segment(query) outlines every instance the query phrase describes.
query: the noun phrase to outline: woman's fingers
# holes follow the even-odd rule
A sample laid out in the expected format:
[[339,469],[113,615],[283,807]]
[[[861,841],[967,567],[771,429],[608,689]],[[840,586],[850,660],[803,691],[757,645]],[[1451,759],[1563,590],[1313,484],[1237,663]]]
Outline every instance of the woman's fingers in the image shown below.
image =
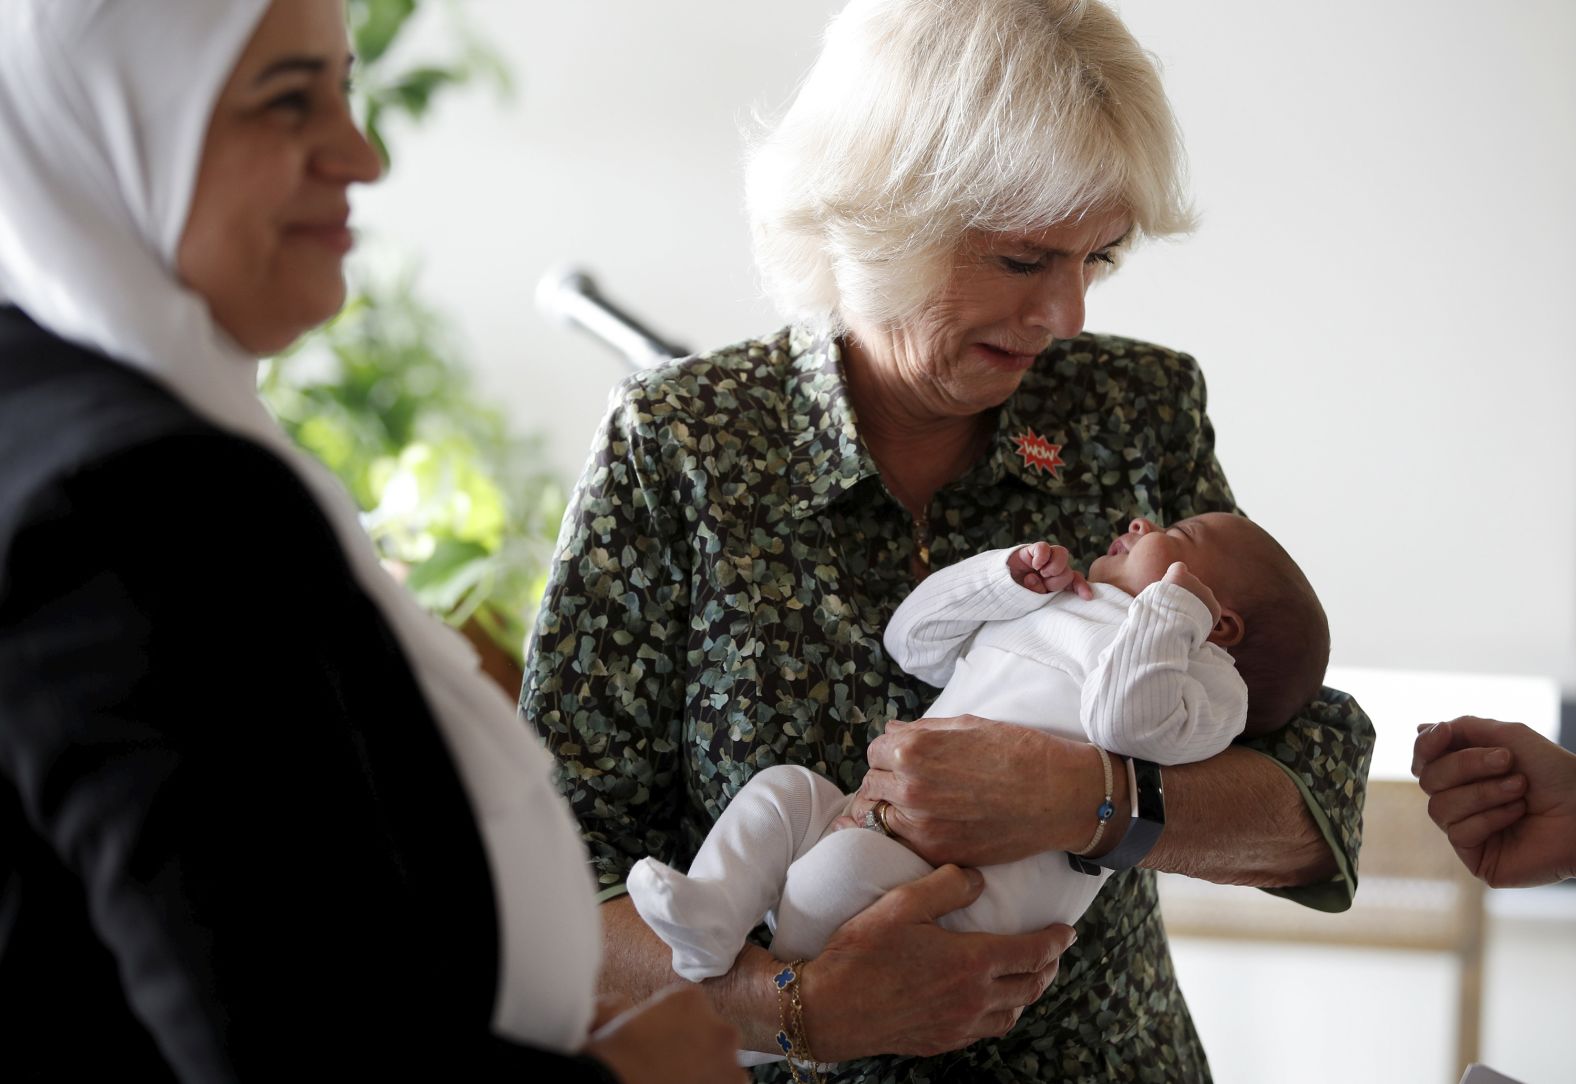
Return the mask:
[[876,906],[886,904],[893,909],[892,920],[900,922],[932,922],[944,915],[968,905],[978,898],[984,886],[984,879],[977,870],[948,865],[940,867],[925,877],[890,891]]
[[1513,759],[1508,749],[1494,747],[1488,748],[1472,747],[1449,752],[1423,765],[1418,773],[1419,785],[1427,793],[1431,795],[1470,784],[1503,776],[1512,769]]
[[988,950],[990,975],[998,980],[1011,976],[1019,977],[1040,975],[1049,971],[1044,977],[1047,985],[1053,977],[1060,957],[1076,940],[1076,934],[1072,927],[1064,924],[1056,924],[1037,931],[1011,935],[971,935],[991,938]]
[[995,980],[994,984],[1002,1003],[1009,1006],[1023,1007],[1034,1003],[1041,997],[1054,979],[1057,972],[1057,962],[1053,961],[1049,967],[1041,971],[1029,973],[1002,976]]
[[1011,1010],[1003,1010],[980,1017],[976,1039],[991,1038],[999,1038],[1007,1035],[1016,1024],[1022,1013],[1022,1007]]
[[986,992],[986,1010],[977,1018],[975,1038],[1004,1035],[1015,1025],[1024,1008],[1039,1000],[1054,980],[1059,969],[1059,958],[1077,937],[1070,926],[1057,925],[1028,934],[1011,936],[981,935],[990,938],[978,948],[986,955],[982,965],[994,972]]
[[[1076,937],[1071,927],[1060,925],[1018,936],[950,932],[934,920],[975,900],[984,884],[977,870],[945,866],[920,879],[893,889],[839,928],[807,970],[806,1022],[817,1039],[816,1052],[834,1061],[878,1052],[929,1055],[950,1051],[1010,1028],[1023,1008],[1036,1000],[1055,977],[1057,958]],[[901,991],[903,995],[871,998],[870,991]],[[831,1006],[863,1005],[857,1016]]]
[[1524,740],[1522,732],[1528,730],[1523,725],[1476,717],[1464,716],[1453,720],[1419,727],[1419,733],[1414,743],[1414,755],[1411,769],[1414,776],[1421,776],[1428,765],[1454,750],[1500,748],[1515,745],[1518,739]]
[[895,731],[889,723],[887,730],[873,739],[867,748],[867,773],[860,787],[860,795],[871,799],[885,795],[871,792],[872,783],[880,784],[880,780],[871,779],[879,772],[890,773],[896,765],[901,744],[906,740],[907,727]]
[[[859,819],[878,799],[892,801],[897,790],[895,775],[889,769],[872,767],[865,775],[849,807],[849,815]],[[873,743],[870,750],[876,749]]]
[[889,832],[894,836],[904,839],[912,839],[916,834],[916,827],[911,817],[904,813],[902,808],[888,801],[882,812],[882,816]]
[[1414,777],[1419,777],[1428,766],[1451,751],[1454,746],[1454,736],[1448,724],[1443,723],[1419,727],[1419,734],[1415,740],[1411,768]]
[[1473,814],[1445,827],[1447,837],[1452,846],[1460,850],[1473,850],[1482,846],[1493,836],[1514,824],[1527,813],[1526,801],[1518,800]]
[[891,728],[872,742],[868,754],[869,770],[851,812],[859,818],[879,799],[889,801],[888,824],[913,850],[933,865],[953,863],[976,866],[999,864],[1046,851],[1082,845],[1088,834],[1071,830],[1098,801],[1099,766],[1092,746],[1025,727],[1009,726],[966,715],[948,718],[929,718]]
[[1526,777],[1518,773],[1464,784],[1431,794],[1428,804],[1429,817],[1440,827],[1448,829],[1482,813],[1521,799],[1526,794]]
[[[931,864],[939,867],[948,864],[945,856],[956,852],[958,836],[957,826],[948,822],[925,818],[908,808],[887,800],[880,817],[885,823],[888,834],[900,841]],[[850,803],[848,814],[857,826],[864,827],[866,812],[874,809],[881,799],[858,798]]]

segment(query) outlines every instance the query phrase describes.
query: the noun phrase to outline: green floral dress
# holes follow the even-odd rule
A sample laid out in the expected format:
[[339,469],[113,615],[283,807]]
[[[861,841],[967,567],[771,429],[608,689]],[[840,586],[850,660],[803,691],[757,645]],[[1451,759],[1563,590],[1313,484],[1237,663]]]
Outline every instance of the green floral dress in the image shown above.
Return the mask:
[[[600,885],[614,895],[634,862],[648,853],[683,869],[724,807],[752,773],[776,763],[803,764],[854,790],[866,771],[866,746],[892,718],[920,718],[938,691],[900,671],[886,656],[880,638],[890,616],[913,586],[916,549],[927,542],[934,568],[987,549],[1045,538],[1088,561],[1137,514],[1163,522],[1236,506],[1214,455],[1202,376],[1191,357],[1131,340],[1090,334],[1053,345],[1000,410],[992,450],[965,475],[939,492],[928,510],[928,539],[886,489],[859,437],[835,342],[787,330],[633,376],[620,386],[572,500],[527,663],[521,706],[557,756],[563,789],[580,820]],[[877,1058],[837,1066],[838,1081],[1207,1081],[1209,1069],[1173,974],[1152,872],[1135,870],[1114,875],[1081,921],[1057,981],[1008,1036],[933,1059]],[[1359,707],[1343,693],[1328,690],[1286,729],[1244,744],[1275,760],[1295,780],[1338,860],[1336,880],[1281,893],[1324,910],[1344,910],[1354,892],[1361,805],[1374,732]],[[782,1065],[757,1070],[759,1079],[787,1079]]]

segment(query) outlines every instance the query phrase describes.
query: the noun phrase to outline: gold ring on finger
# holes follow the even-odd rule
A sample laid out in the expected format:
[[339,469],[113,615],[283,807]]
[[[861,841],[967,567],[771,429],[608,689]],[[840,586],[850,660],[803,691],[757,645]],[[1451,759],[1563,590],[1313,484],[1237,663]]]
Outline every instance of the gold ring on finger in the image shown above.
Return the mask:
[[892,804],[885,799],[877,800],[871,811],[872,816],[875,820],[880,831],[887,837],[895,837],[894,833],[887,821],[887,813]]

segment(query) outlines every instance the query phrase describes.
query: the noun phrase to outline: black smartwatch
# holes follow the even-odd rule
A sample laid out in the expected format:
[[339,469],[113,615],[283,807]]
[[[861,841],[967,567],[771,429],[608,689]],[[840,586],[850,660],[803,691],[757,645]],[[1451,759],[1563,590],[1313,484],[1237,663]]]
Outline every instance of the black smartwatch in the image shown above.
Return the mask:
[[1130,800],[1132,804],[1132,813],[1127,831],[1119,844],[1101,858],[1089,859],[1069,854],[1069,862],[1073,869],[1086,874],[1097,874],[1100,868],[1123,870],[1137,865],[1149,852],[1161,836],[1165,821],[1163,786],[1160,767],[1155,763],[1134,757],[1128,760]]

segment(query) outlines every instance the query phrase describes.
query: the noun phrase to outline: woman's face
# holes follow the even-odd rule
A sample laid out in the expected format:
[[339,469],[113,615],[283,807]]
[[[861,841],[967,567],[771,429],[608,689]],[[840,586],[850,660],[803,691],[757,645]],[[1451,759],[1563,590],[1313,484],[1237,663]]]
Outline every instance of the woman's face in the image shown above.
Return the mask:
[[935,416],[970,415],[1001,404],[1014,392],[1037,356],[1056,340],[1078,336],[1084,325],[1084,298],[1089,285],[1112,264],[1130,229],[1130,216],[1121,208],[1089,212],[1081,218],[1029,234],[971,233],[957,252],[948,281],[916,318],[898,327],[871,327],[850,319],[851,352],[875,368],[882,382],[915,398],[910,407]]
[[341,4],[322,0],[273,0],[220,94],[209,123],[188,218],[177,251],[177,271],[182,281],[205,299],[215,320],[249,353],[274,354],[335,313],[345,300],[342,261],[352,246],[347,191],[352,183],[373,181],[380,173],[379,159],[352,119],[345,92],[351,63]]

